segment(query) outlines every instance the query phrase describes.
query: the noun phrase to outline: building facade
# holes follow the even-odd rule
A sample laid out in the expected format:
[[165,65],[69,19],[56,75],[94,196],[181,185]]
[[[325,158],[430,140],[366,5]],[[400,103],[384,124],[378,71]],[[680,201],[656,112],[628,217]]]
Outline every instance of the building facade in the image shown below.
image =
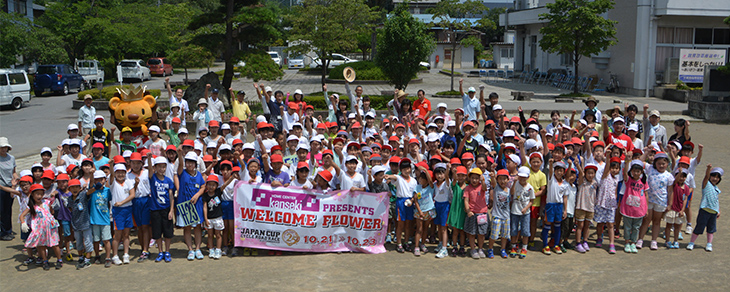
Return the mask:
[[[722,22],[730,13],[730,0],[615,0],[615,7],[603,16],[616,21],[617,44],[597,55],[583,57],[580,62],[579,76],[596,76],[603,79],[603,83],[607,83],[611,74],[616,74],[621,86],[619,92],[640,96],[652,96],[653,87],[664,82],[673,83],[677,78],[672,79],[672,63],[676,66],[681,48],[698,49],[721,49],[727,52],[730,47],[730,27]],[[500,25],[512,28],[516,31],[515,42],[515,70],[537,70],[546,72],[550,69],[565,69],[571,72],[573,66],[571,56],[546,53],[540,49],[539,42],[542,37],[538,30],[546,23],[538,15],[549,12],[544,5],[555,0],[516,0],[514,10],[500,16]]]

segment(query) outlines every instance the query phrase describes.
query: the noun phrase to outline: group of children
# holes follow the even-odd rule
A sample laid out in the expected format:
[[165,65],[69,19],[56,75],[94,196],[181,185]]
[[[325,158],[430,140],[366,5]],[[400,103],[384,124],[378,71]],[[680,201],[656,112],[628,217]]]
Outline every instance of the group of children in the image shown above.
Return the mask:
[[[72,259],[70,244],[75,236],[79,270],[98,262],[107,266],[130,263],[130,230],[136,228],[141,251],[137,262],[151,260],[150,247],[157,246],[156,262],[171,262],[170,246],[176,226],[182,229],[188,260],[202,259],[203,231],[207,233],[209,258],[240,254],[241,250],[234,248],[233,202],[236,182],[266,183],[274,187],[299,187],[304,189],[385,192],[391,193],[391,220],[386,240],[394,243],[398,252],[412,251],[416,257],[428,252],[427,243],[437,243],[436,258],[467,256],[474,258],[493,258],[499,241],[499,256],[525,258],[537,234],[541,239],[543,254],[560,254],[573,247],[579,253],[589,252],[590,224],[597,223],[593,247],[602,247],[605,238],[609,241],[608,252],[612,254],[623,222],[624,252],[635,253],[644,246],[643,241],[651,226],[650,249],[657,250],[662,218],[665,222],[666,248],[678,248],[684,223],[691,232],[691,202],[695,185],[694,176],[704,148],[700,143],[696,157],[692,157],[696,145],[689,141],[689,122],[675,123],[676,134],[666,140],[666,130],[659,123],[661,113],[644,106],[643,121],[636,119],[636,106],[626,106],[626,116],[618,108],[603,116],[590,98],[578,122],[553,110],[549,125],[539,124],[539,111],[533,110],[526,120],[521,110],[519,116],[507,118],[494,93],[485,102],[482,91],[478,100],[474,87],[463,93],[464,106],[449,114],[445,104],[439,104],[436,112],[414,109],[402,90],[394,94],[393,114],[376,124],[376,117],[360,87],[350,97],[350,106],[336,94],[327,94],[328,118],[316,117],[299,90],[284,108],[282,91],[273,93],[262,85],[255,85],[256,92],[268,106],[250,130],[235,117],[223,124],[213,120],[200,127],[192,140],[177,116],[170,120],[163,140],[158,125],[151,126],[145,143],[133,143],[131,129],[123,128],[119,140],[113,140],[114,130],[107,131],[102,116],[95,117],[95,129],[81,140],[76,125],[68,125],[69,137],[58,148],[56,166],[50,162],[54,152],[48,147],[41,150],[41,162],[22,172],[20,181],[11,191],[21,201],[22,234],[28,255],[27,264],[35,263],[49,270],[48,253],[51,248],[58,259],[56,269]],[[708,229],[706,250],[710,252],[719,210],[717,186],[725,172],[708,164],[701,186],[702,198],[688,250],[693,249],[696,238]],[[192,223],[175,210],[181,204],[190,204],[201,220]],[[258,250],[243,249],[244,255],[258,255]],[[119,151],[119,155],[109,155],[112,143]],[[574,245],[568,238],[575,229]],[[246,133],[256,135],[247,143]]]

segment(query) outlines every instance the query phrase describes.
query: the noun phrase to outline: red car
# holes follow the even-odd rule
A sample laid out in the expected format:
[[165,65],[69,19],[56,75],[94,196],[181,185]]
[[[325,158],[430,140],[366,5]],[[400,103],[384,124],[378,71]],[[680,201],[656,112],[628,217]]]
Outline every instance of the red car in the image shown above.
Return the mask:
[[146,62],[150,70],[150,74],[160,75],[164,77],[169,75],[172,76],[173,74],[173,68],[169,61],[165,57],[160,58],[151,58]]

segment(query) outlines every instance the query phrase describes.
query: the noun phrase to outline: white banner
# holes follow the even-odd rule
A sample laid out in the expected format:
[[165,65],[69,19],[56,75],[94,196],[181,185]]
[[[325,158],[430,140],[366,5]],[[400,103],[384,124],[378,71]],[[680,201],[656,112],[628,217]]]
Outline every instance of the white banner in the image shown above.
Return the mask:
[[713,66],[711,65],[721,66],[725,64],[726,54],[726,50],[696,49],[680,49],[679,76],[679,80],[680,80],[686,83],[702,83],[704,76],[704,67],[707,65]]

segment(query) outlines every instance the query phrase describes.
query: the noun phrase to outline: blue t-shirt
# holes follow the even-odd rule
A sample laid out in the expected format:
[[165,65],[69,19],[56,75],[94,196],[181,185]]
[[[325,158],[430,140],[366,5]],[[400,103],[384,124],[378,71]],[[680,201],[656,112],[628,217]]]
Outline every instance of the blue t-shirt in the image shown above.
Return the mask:
[[109,205],[111,198],[110,188],[104,187],[102,189],[98,190],[92,188],[93,192],[90,196],[89,203],[89,211],[90,221],[92,225],[110,225],[110,214]]
[[96,170],[100,170],[100,168],[106,164],[108,164],[110,159],[104,156],[102,156],[102,158],[97,161],[96,159],[92,158],[92,160],[95,166]]
[[273,181],[279,181],[282,185],[290,183],[290,178],[289,174],[282,171],[277,175],[272,171],[274,170],[270,170],[264,174],[264,183],[269,183],[269,184]]
[[[181,203],[189,200],[206,184],[200,172],[196,172],[195,176],[191,176],[187,171],[183,171],[179,176],[179,185],[180,189],[178,193],[178,198],[176,203]],[[203,200],[199,200],[195,203],[201,203]]]
[[433,196],[434,191],[432,187],[428,186],[424,188],[420,183],[415,187],[414,197],[418,199],[419,209],[424,212],[434,209],[434,205]]
[[150,181],[151,199],[151,210],[162,210],[166,209],[170,207],[170,200],[169,189],[175,191],[174,183],[171,179],[167,177],[163,177],[163,180],[159,180],[156,174],[152,176]]

